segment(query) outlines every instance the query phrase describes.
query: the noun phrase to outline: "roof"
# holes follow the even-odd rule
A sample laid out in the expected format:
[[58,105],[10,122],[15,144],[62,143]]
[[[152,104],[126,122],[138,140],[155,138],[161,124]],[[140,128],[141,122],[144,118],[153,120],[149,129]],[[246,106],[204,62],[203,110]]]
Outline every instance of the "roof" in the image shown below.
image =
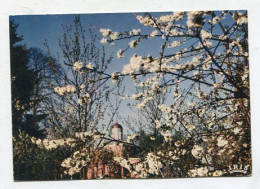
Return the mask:
[[123,129],[121,125],[117,123],[115,124],[111,127],[111,129],[116,128],[118,128]]

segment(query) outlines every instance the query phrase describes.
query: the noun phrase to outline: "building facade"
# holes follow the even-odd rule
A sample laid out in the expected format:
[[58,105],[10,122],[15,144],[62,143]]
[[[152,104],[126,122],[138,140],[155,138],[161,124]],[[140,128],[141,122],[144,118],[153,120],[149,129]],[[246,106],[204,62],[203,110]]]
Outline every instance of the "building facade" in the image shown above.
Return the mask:
[[[123,156],[124,151],[127,144],[123,143],[120,143],[120,141],[124,142],[123,139],[123,127],[119,124],[117,123],[112,126],[110,131],[111,141],[108,145],[105,146],[104,150],[103,150],[99,153],[104,155],[102,156],[97,156],[97,158],[93,159],[88,168],[87,173],[87,179],[109,178],[124,178],[127,174],[127,177],[133,178],[128,172],[128,170],[117,164],[111,159],[111,157],[120,156],[118,157]],[[129,160],[133,163],[135,163],[139,162],[139,158],[130,158]],[[108,154],[106,155],[103,154]]]

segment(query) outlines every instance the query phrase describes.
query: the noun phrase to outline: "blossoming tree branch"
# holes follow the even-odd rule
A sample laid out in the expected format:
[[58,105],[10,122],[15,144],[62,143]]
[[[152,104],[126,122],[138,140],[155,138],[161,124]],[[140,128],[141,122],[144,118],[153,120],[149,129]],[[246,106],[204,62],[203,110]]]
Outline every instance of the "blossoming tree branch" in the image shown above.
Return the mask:
[[[121,72],[115,72],[112,76],[112,80],[119,81],[122,76],[129,75],[140,89],[138,93],[124,96],[138,101],[137,108],[141,110],[146,108],[147,104],[155,99],[158,94],[164,93],[168,87],[173,91],[170,104],[160,104],[158,107],[164,115],[160,120],[152,120],[156,124],[156,128],[164,137],[165,142],[162,147],[171,142],[171,138],[177,128],[181,128],[186,131],[184,142],[175,141],[175,153],[170,153],[173,161],[179,159],[188,152],[176,150],[180,147],[184,147],[186,142],[194,143],[190,151],[194,158],[201,163],[200,167],[188,171],[188,176],[200,176],[230,174],[227,167],[233,164],[249,166],[251,161],[249,153],[245,153],[243,157],[238,157],[240,152],[249,149],[250,134],[249,75],[247,29],[247,12],[223,11],[219,12],[209,11],[198,11],[196,12],[177,12],[159,17],[155,17],[148,13],[135,15],[141,25],[154,29],[151,33],[142,33],[140,28],[122,32],[112,31],[108,29],[99,29],[103,36],[101,43],[115,43],[120,40],[129,40],[129,45],[121,49],[117,53],[118,58],[123,58],[128,51],[136,47],[146,40],[151,41],[155,38],[161,38],[161,50],[156,58],[150,55],[145,56],[139,55],[137,51],[130,59]],[[165,168],[167,154],[161,155],[161,151],[157,149],[153,154],[156,163],[160,162],[156,174],[163,175],[159,170]],[[224,153],[229,156],[227,162],[220,162]],[[227,19],[233,19],[227,25]]]

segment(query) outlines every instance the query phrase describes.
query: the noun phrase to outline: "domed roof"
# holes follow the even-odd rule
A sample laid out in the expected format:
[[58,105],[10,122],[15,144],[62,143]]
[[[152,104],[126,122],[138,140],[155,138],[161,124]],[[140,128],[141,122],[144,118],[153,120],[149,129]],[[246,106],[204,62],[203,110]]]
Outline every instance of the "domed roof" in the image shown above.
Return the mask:
[[111,127],[111,129],[116,128],[118,128],[123,129],[121,125],[117,123],[115,124]]

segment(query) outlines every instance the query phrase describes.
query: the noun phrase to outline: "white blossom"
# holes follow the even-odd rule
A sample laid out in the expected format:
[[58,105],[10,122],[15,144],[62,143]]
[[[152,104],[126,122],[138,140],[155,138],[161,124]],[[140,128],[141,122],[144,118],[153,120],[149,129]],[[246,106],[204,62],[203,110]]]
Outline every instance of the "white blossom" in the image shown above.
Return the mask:
[[133,29],[132,32],[134,35],[139,35],[141,31],[140,29]]
[[201,168],[197,168],[190,170],[189,169],[189,174],[191,177],[195,177],[200,176],[198,177],[208,176],[208,168],[206,167],[199,167]]
[[129,142],[129,143],[135,139],[136,139],[136,138],[138,135],[134,133],[135,134],[128,135],[127,138],[127,142]]
[[228,144],[228,141],[226,140],[221,136],[219,138],[218,136],[217,143],[217,144],[219,147],[223,147]]
[[206,30],[201,30],[201,36],[202,40],[209,39],[212,37],[212,34],[205,31]]
[[201,27],[200,23],[194,22],[199,19],[197,18],[200,17],[202,13],[203,12],[197,11],[189,11],[187,14],[187,22],[186,22],[188,27]]
[[237,20],[237,24],[241,25],[248,22],[248,20],[246,16],[240,16]]
[[159,31],[155,30],[152,32],[151,33],[149,36],[150,38],[154,37],[159,33],[157,32]]
[[103,44],[107,43],[107,38],[103,38],[99,41]]
[[107,36],[112,32],[110,31],[112,30],[108,29],[101,28],[99,31],[101,32],[103,36]]
[[239,132],[243,129],[237,127],[233,129],[234,134],[236,134],[241,133]]
[[123,58],[124,57],[122,49],[120,49],[117,53],[117,57],[119,58]]
[[138,41],[136,40],[134,40],[130,42],[129,45],[131,48],[135,48],[138,44]]
[[87,69],[93,69],[94,68],[93,64],[89,62],[86,66]]
[[202,147],[198,145],[194,145],[194,146],[191,152],[194,157],[198,159],[201,159],[203,156],[204,151]]
[[82,67],[83,69],[84,64],[82,62],[78,61],[73,64],[73,69],[76,71],[80,71],[81,69]]
[[212,20],[212,24],[216,24],[220,22],[220,18],[217,16],[215,16]]
[[60,87],[56,87],[54,88],[54,92],[59,93],[57,94],[61,95],[67,94],[74,93],[76,90],[75,86],[71,85],[66,85],[68,86]]
[[174,41],[168,46],[171,48],[177,47],[181,44],[180,41]]
[[213,172],[212,175],[213,176],[221,176],[225,173],[224,172],[220,170],[217,170]]

